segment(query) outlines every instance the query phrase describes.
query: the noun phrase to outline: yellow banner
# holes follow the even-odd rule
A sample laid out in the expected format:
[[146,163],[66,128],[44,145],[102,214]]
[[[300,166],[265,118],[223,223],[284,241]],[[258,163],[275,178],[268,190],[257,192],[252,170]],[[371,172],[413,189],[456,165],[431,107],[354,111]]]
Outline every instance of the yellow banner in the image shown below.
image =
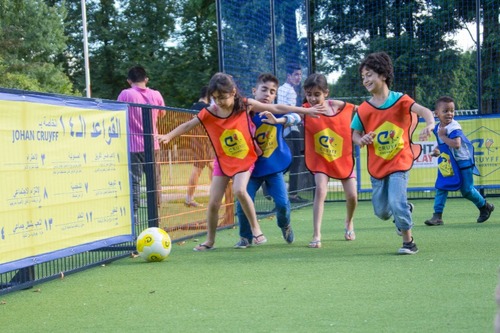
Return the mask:
[[[482,176],[474,176],[474,184],[477,186],[493,186],[498,187],[500,184],[500,118],[495,116],[476,117],[478,118],[462,117],[454,118],[460,123],[463,132],[473,145],[475,150],[475,162]],[[410,172],[410,176],[408,188],[425,190],[434,188],[437,175],[437,158],[430,155],[433,149],[438,144],[433,134],[428,141],[418,141],[418,136],[425,123],[420,122],[413,136],[414,142],[422,145],[422,153],[414,163],[413,167]],[[357,161],[360,174],[358,178],[360,189],[363,190],[371,189],[371,184],[369,175],[366,166],[366,149],[360,149],[360,157]]]
[[0,205],[0,273],[7,270],[2,264],[32,257],[33,262],[37,262],[36,256],[49,254],[69,248],[75,253],[84,251],[79,246],[86,245],[85,250],[93,249],[91,244],[102,242],[111,244],[131,239],[132,228],[127,130],[126,105],[105,110],[94,107],[72,107],[62,104],[49,104],[10,100],[0,100],[0,137],[2,149],[0,156],[0,182],[2,186]]

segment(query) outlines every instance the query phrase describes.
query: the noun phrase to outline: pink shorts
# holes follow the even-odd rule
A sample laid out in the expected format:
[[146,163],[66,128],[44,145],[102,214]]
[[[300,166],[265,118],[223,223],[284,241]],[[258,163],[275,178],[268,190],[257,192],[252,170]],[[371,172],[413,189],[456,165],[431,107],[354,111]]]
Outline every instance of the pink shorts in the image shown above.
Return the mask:
[[356,178],[355,172],[353,169],[353,171],[349,176],[348,178],[350,179],[351,178]]
[[[213,176],[226,176],[222,171],[218,162],[217,158],[214,159],[213,168]],[[254,168],[254,165],[252,165],[248,171],[252,172]]]

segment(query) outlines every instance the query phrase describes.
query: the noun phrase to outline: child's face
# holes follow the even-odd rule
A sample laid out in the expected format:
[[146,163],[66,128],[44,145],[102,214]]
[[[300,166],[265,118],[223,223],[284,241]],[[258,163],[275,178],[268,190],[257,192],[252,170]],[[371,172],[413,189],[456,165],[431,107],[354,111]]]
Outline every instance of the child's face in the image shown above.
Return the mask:
[[291,74],[287,74],[287,82],[291,84],[293,86],[297,86],[300,84],[302,77],[302,71],[300,70],[296,70]]
[[435,111],[435,113],[438,118],[443,126],[445,126],[451,123],[454,118],[455,106],[453,102],[442,102],[440,103],[439,103]]
[[277,91],[277,86],[274,82],[270,81],[266,81],[268,82],[261,83],[255,88],[252,89],[253,91],[254,98],[258,101],[262,103],[271,104],[273,103],[276,97]]
[[328,96],[328,91],[325,92],[318,87],[314,87],[305,91],[306,95],[307,96],[305,96],[308,102],[311,106],[323,104],[325,100]]
[[365,67],[361,70],[361,74],[362,82],[365,88],[372,94],[378,92],[386,86],[386,77],[377,73],[374,71]]
[[234,102],[235,90],[233,90],[233,91],[229,93],[217,91],[214,92],[211,97],[217,106],[223,109],[233,108]]

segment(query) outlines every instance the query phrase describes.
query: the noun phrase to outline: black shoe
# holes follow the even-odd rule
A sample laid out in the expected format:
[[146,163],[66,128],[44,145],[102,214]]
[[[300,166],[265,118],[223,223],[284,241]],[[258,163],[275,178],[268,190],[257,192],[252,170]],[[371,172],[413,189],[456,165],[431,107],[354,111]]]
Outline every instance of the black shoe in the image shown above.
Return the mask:
[[426,220],[424,223],[429,226],[436,226],[443,225],[444,223],[442,219],[442,213],[434,213],[431,219]]
[[484,206],[479,209],[480,210],[480,214],[477,220],[478,223],[482,223],[488,220],[491,214],[494,210],[494,205],[487,202],[486,202]]
[[301,197],[297,195],[295,196],[291,196],[289,197],[289,201],[292,203],[304,203],[308,202],[308,200]]
[[413,241],[413,238],[412,241],[407,243],[403,241],[403,245],[398,251],[399,254],[414,254],[418,253],[418,249],[416,245]]

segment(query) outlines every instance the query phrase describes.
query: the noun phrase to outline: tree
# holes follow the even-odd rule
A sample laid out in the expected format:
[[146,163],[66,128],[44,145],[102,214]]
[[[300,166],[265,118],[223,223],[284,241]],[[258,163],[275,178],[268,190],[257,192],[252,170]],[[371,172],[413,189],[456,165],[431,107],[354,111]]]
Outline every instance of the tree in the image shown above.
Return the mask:
[[173,35],[173,44],[169,49],[169,56],[161,66],[159,78],[161,86],[166,87],[164,93],[166,104],[189,108],[196,99],[197,101],[201,87],[207,85],[212,75],[218,71],[217,33],[215,0],[186,0],[180,3],[179,22],[180,30]]
[[[343,69],[348,76],[357,71],[347,70],[358,64],[366,53],[383,50],[390,54],[393,60],[395,69],[395,90],[406,92],[423,104],[432,107],[434,99],[439,95],[455,93],[465,106],[472,108],[478,103],[471,104],[475,90],[472,85],[476,80],[471,68],[471,56],[458,49],[456,41],[450,37],[474,18],[475,2],[466,0],[449,1],[379,0],[375,1],[365,0],[331,1],[316,0],[314,10],[316,14],[313,27],[316,37],[317,57],[318,68],[322,71],[327,71]],[[494,9],[486,9],[485,20],[491,28],[484,28],[485,40],[491,41],[490,45],[484,44],[482,52],[488,51],[487,65],[483,66],[483,80],[485,99],[489,91],[489,97],[498,96],[498,40],[498,23],[498,0],[493,1],[482,1],[484,7],[489,3],[495,2]],[[346,78],[338,81],[351,84],[351,79]],[[490,91],[490,87],[496,87],[496,95]],[[496,85],[487,80],[496,79]],[[464,90],[464,86],[471,88]]]
[[73,94],[72,84],[60,65],[54,64],[55,59],[64,51],[66,39],[64,35],[63,22],[66,14],[64,8],[55,6],[48,6],[41,0],[27,0],[22,2],[0,1],[0,87],[13,88],[67,94]]
[[110,99],[116,99],[123,86],[126,85],[126,72],[123,68],[127,59],[120,49],[122,38],[126,35],[125,31],[120,23],[120,17],[114,0],[100,0],[97,2],[91,2],[88,7],[89,47],[90,61],[90,72],[92,97],[96,97]]
[[147,71],[150,79],[149,86],[160,91],[163,95],[170,87],[163,83],[172,84],[166,79],[162,78],[166,64],[170,56],[170,51],[168,47],[168,43],[175,29],[175,20],[178,14],[177,2],[173,0],[152,0],[145,2],[141,0],[128,0],[120,2],[122,11],[118,22],[118,28],[113,40],[118,52],[117,72],[118,80],[114,82],[114,99],[118,95],[119,91],[127,86],[125,79],[128,69],[135,65],[142,65]]
[[481,48],[481,58],[482,66],[481,70],[482,92],[482,113],[500,113],[500,24],[499,20],[500,14],[500,0],[489,0],[483,2],[483,42]]
[[[152,0],[147,2],[135,0],[86,0],[90,72],[90,76],[92,88],[92,97],[115,99],[123,88],[127,87],[126,77],[128,69],[133,66],[139,64],[146,68],[152,87],[161,90],[168,89],[159,85],[158,79],[168,55],[167,42],[175,28],[175,4],[173,0]],[[59,59],[65,66],[66,72],[82,92],[85,88],[83,42],[81,0],[47,0],[51,2],[64,5],[68,12],[69,21],[65,26],[65,31],[68,36],[68,43],[64,57]]]

